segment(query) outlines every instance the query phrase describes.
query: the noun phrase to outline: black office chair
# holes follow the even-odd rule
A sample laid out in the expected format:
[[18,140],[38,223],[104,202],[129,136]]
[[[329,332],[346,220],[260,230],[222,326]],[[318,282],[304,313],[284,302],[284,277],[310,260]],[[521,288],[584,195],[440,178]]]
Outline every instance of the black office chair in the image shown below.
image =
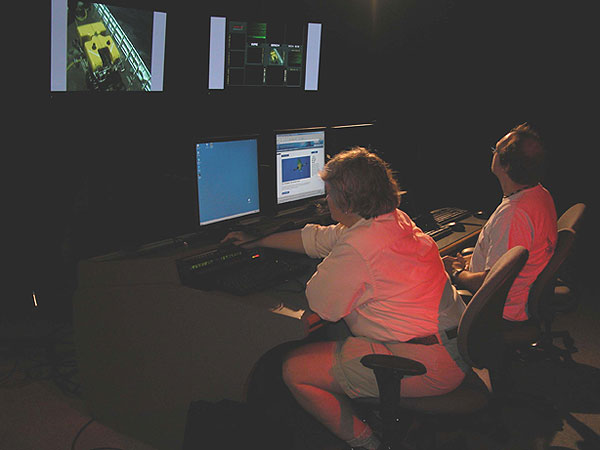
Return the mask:
[[[400,449],[413,419],[419,417],[424,420],[422,425],[431,425],[433,421],[427,420],[442,416],[445,420],[458,417],[462,423],[465,415],[480,411],[490,404],[490,396],[487,386],[475,372],[470,370],[461,385],[452,392],[438,396],[410,398],[400,397],[401,380],[404,376],[424,374],[427,370],[421,363],[408,359],[391,355],[367,355],[361,359],[362,364],[374,370],[380,394],[379,398],[363,398],[354,400],[357,405],[379,410],[382,422],[382,439],[389,449]],[[528,252],[524,247],[518,246],[510,250],[493,266],[481,287],[474,296],[461,317],[457,338],[459,352],[466,363],[479,369],[488,369],[493,391],[496,381],[496,370],[501,368],[504,351],[501,332],[502,328],[502,313],[507,294],[515,278],[528,258]],[[422,433],[421,437],[430,439],[429,446],[435,446],[435,432]]]
[[[574,287],[558,279],[557,275],[571,252],[576,240],[577,234],[575,230],[580,228],[586,205],[580,203],[573,206],[562,215],[558,222],[559,229],[557,243],[553,256],[531,286],[528,299],[528,312],[530,320],[523,322],[505,322],[504,339],[508,348],[516,351],[524,358],[536,355],[541,357],[568,364],[573,364],[571,354],[577,351],[573,340],[567,331],[552,331],[552,323],[556,315],[574,310],[578,306],[579,298]],[[553,344],[556,338],[562,338],[564,349]]]

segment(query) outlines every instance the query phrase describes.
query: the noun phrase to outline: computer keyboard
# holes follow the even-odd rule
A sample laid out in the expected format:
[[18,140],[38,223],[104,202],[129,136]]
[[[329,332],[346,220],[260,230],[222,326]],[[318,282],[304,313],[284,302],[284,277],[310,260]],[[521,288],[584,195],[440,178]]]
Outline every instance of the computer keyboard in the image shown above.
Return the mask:
[[298,258],[294,256],[284,256],[268,255],[260,259],[255,260],[250,263],[243,264],[228,271],[222,274],[216,278],[215,287],[220,290],[241,296],[263,291],[305,274],[314,268],[307,258]]
[[446,207],[430,211],[433,217],[438,224],[443,225],[452,222],[458,221],[462,219],[471,215],[471,213],[467,210],[455,207]]
[[212,290],[217,289],[237,295],[246,295],[273,287],[295,277],[307,274],[309,270],[314,270],[314,264],[308,256],[266,249],[260,249],[245,250],[240,247],[219,249],[177,261],[178,270],[182,284],[199,290]]

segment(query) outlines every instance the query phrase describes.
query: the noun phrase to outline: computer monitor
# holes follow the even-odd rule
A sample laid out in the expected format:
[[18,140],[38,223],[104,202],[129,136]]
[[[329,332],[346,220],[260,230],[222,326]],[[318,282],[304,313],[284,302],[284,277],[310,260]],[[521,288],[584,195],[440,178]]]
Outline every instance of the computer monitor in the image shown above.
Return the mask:
[[323,180],[319,177],[319,172],[325,166],[325,128],[313,128],[311,129],[283,130],[275,131],[276,169],[276,202],[278,206],[304,200],[315,199],[325,194],[325,188]]
[[243,137],[236,137],[214,138],[201,140],[196,143],[197,198],[199,225],[203,226],[260,213],[259,196],[258,146],[257,136]]
[[375,121],[369,122],[360,122],[348,124],[335,125],[328,128],[327,133],[328,146],[327,147],[327,157],[330,158],[341,152],[357,146],[366,148],[368,150],[376,150],[381,157],[381,150],[376,143],[377,139],[375,131]]
[[222,90],[230,87],[255,86],[298,88],[304,87],[305,91],[318,91],[322,23],[287,22],[274,20],[268,22],[233,19],[226,17],[211,16],[210,20],[208,88],[212,90]]
[[51,0],[50,79],[50,92],[90,91],[94,92],[117,91],[157,92],[163,90],[166,35],[166,12],[138,7],[140,3],[129,0],[103,0],[97,3],[79,2],[72,0]]

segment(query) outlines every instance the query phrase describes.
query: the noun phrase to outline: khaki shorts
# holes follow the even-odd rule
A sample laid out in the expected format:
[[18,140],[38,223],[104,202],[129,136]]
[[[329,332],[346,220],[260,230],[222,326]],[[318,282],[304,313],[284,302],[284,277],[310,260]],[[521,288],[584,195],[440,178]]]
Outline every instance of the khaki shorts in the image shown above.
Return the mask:
[[363,366],[359,361],[363,356],[374,353],[401,356],[418,361],[425,365],[427,371],[424,375],[404,377],[401,384],[401,395],[405,397],[418,397],[439,395],[452,391],[464,380],[464,373],[458,366],[444,346],[440,344],[432,345],[425,345],[402,343],[383,343],[362,337],[350,337],[343,341],[339,341],[335,351],[335,360],[332,374],[350,398],[379,396],[375,377],[372,370]]

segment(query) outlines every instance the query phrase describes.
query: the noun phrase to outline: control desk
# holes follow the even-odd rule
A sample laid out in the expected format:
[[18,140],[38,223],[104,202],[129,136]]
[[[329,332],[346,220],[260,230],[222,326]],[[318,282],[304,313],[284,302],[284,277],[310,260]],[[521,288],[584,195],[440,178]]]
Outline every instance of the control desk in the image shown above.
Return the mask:
[[[224,399],[243,401],[247,384],[256,363],[267,351],[285,342],[303,339],[325,323],[308,310],[303,288],[318,261],[312,259],[313,269],[275,287],[241,296],[217,290],[203,290],[183,285],[176,262],[206,250],[181,239],[168,245],[150,245],[133,254],[115,253],[82,261],[79,266],[79,284],[74,296],[74,325],[84,399],[88,412],[99,421],[161,449],[181,448],[189,403],[196,400],[217,401]],[[458,221],[463,225],[436,241],[442,255],[454,253],[463,247],[473,244],[485,220],[471,215]]]

